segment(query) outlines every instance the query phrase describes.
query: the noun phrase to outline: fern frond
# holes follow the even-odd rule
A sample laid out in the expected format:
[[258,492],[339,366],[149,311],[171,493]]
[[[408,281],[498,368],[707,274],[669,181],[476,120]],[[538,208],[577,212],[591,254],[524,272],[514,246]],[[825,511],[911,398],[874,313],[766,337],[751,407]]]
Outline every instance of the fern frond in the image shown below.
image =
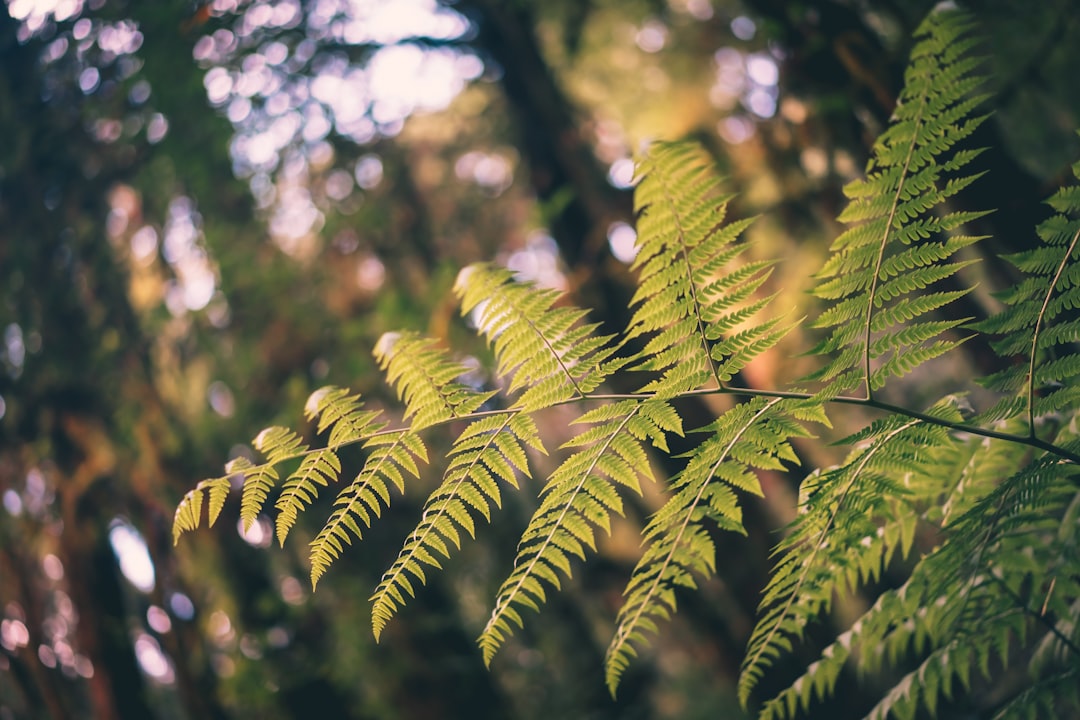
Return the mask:
[[268,463],[243,472],[245,476],[240,515],[247,528],[261,510],[272,486],[280,479],[275,465],[290,459],[303,458],[299,467],[287,477],[275,505],[278,512],[275,522],[277,540],[282,545],[301,512],[317,498],[320,488],[337,481],[342,468],[337,451],[342,445],[360,442],[373,436],[385,427],[386,423],[379,419],[379,412],[365,410],[359,396],[344,388],[328,386],[312,392],[305,405],[305,416],[310,421],[318,420],[318,433],[330,430],[327,447],[312,451],[294,431],[278,427],[267,428],[256,437],[253,445],[267,456]]
[[258,465],[244,472],[240,515],[245,531],[249,529],[261,511],[273,486],[277,483],[280,477],[276,466],[284,461],[303,456],[309,448],[299,435],[290,429],[278,426],[272,426],[261,431],[253,440],[253,446],[266,457],[266,463]]
[[736,263],[749,247],[741,236],[753,218],[724,224],[729,198],[721,193],[721,180],[699,146],[687,143],[655,143],[641,163],[642,178],[635,191],[635,204],[638,214],[638,253],[631,267],[639,272],[639,286],[630,303],[635,307],[625,339],[647,336],[648,340],[631,367],[660,375],[642,389],[662,397],[670,397],[711,383],[725,384],[755,356],[778,342],[787,331],[774,320],[731,334],[767,305],[769,298],[754,298],[771,273],[772,262]]
[[[945,637],[952,627],[949,603],[943,599],[950,596],[950,585],[942,582],[942,567],[952,563],[951,557],[943,557],[932,553],[918,560],[903,586],[882,592],[867,611],[825,648],[797,680],[763,705],[759,720],[776,720],[795,717],[799,711],[807,712],[814,700],[822,700],[831,694],[845,666],[852,660],[861,676],[872,676],[887,667],[898,667],[909,657],[923,655],[935,639]],[[1000,484],[1002,471],[1021,466],[1026,453],[1023,447],[1013,443],[985,438],[968,438],[962,442],[948,442],[929,449],[935,474],[907,475],[906,489],[912,492],[909,505],[912,509],[911,519],[915,520],[914,507],[923,507],[917,521],[942,528],[950,534],[953,525]],[[966,685],[970,682],[958,664],[959,680]],[[885,523],[879,533],[883,538],[889,529]]]
[[[1065,717],[1076,714],[1080,706],[1080,597],[1075,588],[1077,575],[1072,575],[1073,589],[1066,591],[1066,596],[1074,599],[1048,616],[1059,619],[1053,625],[1053,632],[1046,633],[1035,648],[1029,667],[1033,685],[1022,692],[995,715],[995,719],[1001,718]],[[1069,532],[1076,533],[1076,514],[1080,509],[1080,500],[1074,497],[1072,511],[1066,514],[1064,526],[1071,527]],[[1074,556],[1071,560],[1072,569],[1077,569],[1076,544],[1066,540],[1066,545]],[[1052,593],[1056,584],[1050,587]]]
[[982,82],[978,59],[967,56],[971,19],[956,11],[932,12],[920,27],[892,123],[875,144],[865,179],[854,181],[843,189],[851,202],[838,218],[853,225],[832,243],[832,256],[818,275],[821,281],[813,291],[819,298],[835,302],[835,309],[826,310],[814,325],[831,330],[829,336],[810,351],[814,354],[832,356],[825,366],[805,379],[821,384],[820,398],[836,397],[861,385],[868,399],[891,378],[900,376],[955,347],[960,341],[940,338],[959,323],[921,323],[922,332],[900,336],[901,326],[960,298],[966,291],[942,291],[923,296],[923,291],[955,275],[968,263],[952,260],[958,251],[981,238],[960,235],[938,240],[985,213],[971,212],[939,214],[940,206],[979,176],[959,174],[980,152],[952,149],[972,132],[985,118],[970,115],[984,98],[970,95]]
[[[871,608],[858,619],[850,629],[842,633],[822,651],[820,657],[808,666],[805,672],[790,685],[764,704],[758,716],[759,720],[779,720],[796,717],[799,711],[807,712],[813,700],[821,700],[831,695],[846,664],[853,658],[858,658],[861,672],[866,671],[861,664],[864,656],[860,654],[860,648],[870,648],[879,657],[890,651],[894,656],[898,643],[892,642],[886,651],[885,639],[896,624],[896,619],[911,617],[924,601],[924,587],[920,578],[912,577],[899,589],[887,591],[879,596]],[[901,643],[900,650],[908,650],[907,643]],[[924,639],[924,634],[915,641]]]
[[204,500],[208,500],[208,526],[212,527],[217,520],[235,477],[242,486],[241,516],[244,529],[248,530],[262,508],[272,487],[280,479],[275,464],[301,456],[308,450],[298,435],[280,426],[263,429],[252,443],[267,456],[267,463],[255,465],[247,457],[239,456],[228,462],[225,467],[225,476],[202,481],[182,498],[174,515],[173,538],[175,544],[183,532],[196,530],[200,525]]
[[[1047,202],[1058,213],[1037,226],[1040,247],[1006,258],[1028,275],[1023,282],[999,296],[1007,306],[1001,313],[974,326],[981,331],[1006,336],[991,343],[996,352],[1006,358],[1021,357],[1027,362],[1009,367],[983,381],[986,386],[1010,395],[991,411],[995,417],[1025,411],[1030,434],[1034,435],[1036,418],[1074,406],[1080,398],[1075,388],[1080,380],[1080,312],[1080,249],[1080,186],[1074,185],[1059,189]],[[1074,176],[1080,178],[1079,163],[1073,167]],[[1025,402],[1016,402],[1018,394]]]
[[298,469],[287,478],[275,506],[278,512],[275,523],[277,540],[282,547],[289,532],[297,520],[299,514],[317,498],[320,487],[326,487],[331,482],[336,482],[342,469],[340,460],[335,450],[324,448],[306,456]]
[[231,486],[230,478],[226,476],[201,481],[191,490],[186,493],[178,504],[174,517],[172,532],[174,544],[178,543],[180,535],[184,532],[197,530],[200,525],[204,500],[207,500],[208,516],[208,526],[213,527],[223,507]]
[[762,495],[754,469],[782,470],[784,462],[797,463],[797,458],[787,441],[793,436],[807,436],[806,430],[786,417],[785,406],[791,402],[781,399],[755,398],[728,411],[714,423],[701,430],[710,436],[695,449],[687,466],[672,482],[673,495],[651,520],[645,531],[645,539],[651,543],[638,563],[624,592],[626,599],[617,617],[615,634],[608,648],[605,663],[607,684],[613,696],[624,671],[641,646],[647,644],[647,634],[658,632],[658,622],[669,619],[676,610],[676,590],[680,587],[694,589],[696,584],[695,576],[708,577],[715,572],[715,550],[704,524],[706,519],[721,529],[745,534],[735,490]]
[[365,410],[359,395],[345,388],[326,386],[315,391],[310,395],[305,405],[305,415],[309,421],[318,419],[317,430],[320,434],[330,429],[326,447],[336,449],[343,445],[362,441],[383,429],[387,424],[381,420],[379,411]]
[[240,518],[245,532],[249,530],[256,519],[266,501],[270,491],[279,479],[279,474],[276,468],[269,463],[257,466],[244,474],[241,502]]
[[[866,716],[868,720],[885,720],[891,716],[906,720],[915,720],[921,703],[925,705],[932,716],[936,713],[937,705],[941,697],[952,696],[954,682],[958,681],[966,689],[970,689],[973,669],[982,670],[983,678],[990,679],[989,668],[981,666],[989,663],[989,654],[982,656],[974,654],[972,647],[960,638],[956,638],[931,652],[919,665],[917,669],[906,674]],[[992,638],[993,644],[1007,648],[1009,641],[1008,631],[1021,631],[1023,624],[1022,612],[1012,608],[1005,617],[997,616],[997,627],[1004,628],[1003,634]],[[980,650],[987,646],[980,643]]]
[[531,412],[575,397],[582,398],[597,387],[622,362],[611,357],[614,351],[609,337],[594,334],[598,324],[583,323],[587,311],[559,304],[559,292],[515,281],[511,272],[490,264],[474,264],[462,270],[455,284],[463,315],[474,314],[475,324],[494,349],[498,374],[512,377],[507,391],[513,393],[525,387],[513,406]]
[[564,444],[564,448],[580,448],[566,459],[551,476],[544,488],[540,504],[521,537],[513,571],[500,587],[492,614],[478,640],[485,662],[489,663],[497,650],[513,631],[512,625],[524,626],[520,608],[538,609],[546,600],[546,587],[561,588],[562,579],[571,577],[571,558],[585,559],[587,549],[595,550],[595,531],[597,527],[610,531],[611,513],[622,514],[622,502],[616,489],[621,486],[640,493],[639,479],[651,477],[649,462],[641,442],[671,432],[681,433],[681,426],[671,423],[673,416],[664,400],[625,400],[587,412],[574,422],[592,426]]
[[435,340],[407,332],[381,335],[373,353],[380,366],[386,373],[387,382],[396,389],[399,397],[406,405],[404,419],[411,419],[411,426],[415,431],[452,418],[465,416],[479,408],[493,393],[479,393],[456,380],[467,372],[467,368],[450,360],[438,346]]
[[[980,586],[982,579],[990,578],[1014,597],[1029,591],[1024,586],[1035,578],[1040,586],[1044,577],[1071,559],[1061,552],[1070,545],[1052,537],[1055,533],[1076,531],[1074,527],[1063,528],[1059,519],[1077,494],[1072,480],[1077,474],[1078,468],[1063,465],[1055,458],[1043,456],[1030,461],[974,503],[950,525],[949,542],[941,551],[953,562],[943,564],[948,569],[935,579],[944,586]],[[1069,578],[1058,596],[1046,601],[1066,604],[1055,608],[1066,612],[1074,582]]]
[[[746,707],[777,659],[808,639],[808,629],[841,598],[877,588],[889,567],[888,585],[793,684],[762,704],[764,720],[789,719],[832,693],[845,670],[895,684],[870,712],[872,718],[929,716],[976,683],[996,685],[995,708],[974,697],[979,712],[1005,718],[1076,715],[1080,701],[1080,261],[1080,184],[1063,188],[1047,200],[1054,214],[1037,228],[1040,246],[1009,257],[1024,278],[999,296],[1006,310],[969,328],[997,336],[993,350],[1011,366],[985,383],[1004,397],[970,422],[961,399],[948,397],[924,412],[880,401],[876,392],[957,347],[961,320],[945,313],[971,291],[961,280],[976,238],[965,229],[984,213],[952,209],[958,195],[982,175],[969,169],[982,151],[959,147],[981,124],[981,77],[969,15],[937,10],[920,26],[894,119],[876,143],[864,179],[847,184],[846,231],[835,240],[813,293],[827,305],[814,323],[824,336],[810,352],[824,358],[805,388],[775,390],[729,387],[733,378],[786,335],[791,321],[769,314],[772,261],[755,259],[745,234],[753,219],[726,221],[730,197],[699,145],[659,142],[642,158],[634,205],[640,217],[630,322],[622,338],[601,336],[585,311],[493,264],[463,269],[455,285],[462,311],[492,350],[509,409],[484,408],[494,393],[476,392],[461,379],[465,371],[437,341],[409,332],[384,334],[374,356],[404,406],[404,427],[393,429],[350,390],[328,386],[311,394],[304,411],[326,445],[309,447],[299,432],[269,427],[253,440],[264,461],[239,457],[183,497],[174,516],[173,536],[217,520],[231,488],[240,488],[240,518],[248,528],[276,491],[276,534],[281,543],[319,494],[342,474],[341,447],[356,444],[366,459],[358,474],[338,492],[329,517],[309,547],[313,589],[345,548],[361,537],[428,458],[419,431],[440,424],[459,430],[440,483],[371,597],[375,639],[408,600],[501,507],[503,491],[529,474],[531,452],[544,452],[534,414],[557,405],[590,406],[544,487],[478,642],[486,664],[524,619],[524,609],[539,610],[623,511],[623,494],[651,475],[647,444],[669,455],[668,433],[684,434],[676,403],[706,395],[747,396],[702,428],[668,487],[671,495],[644,528],[645,549],[627,584],[604,666],[612,694],[633,659],[676,611],[681,595],[717,571],[714,531],[744,532],[740,494],[762,495],[759,471],[780,471],[797,461],[792,439],[806,437],[805,422],[829,423],[825,407],[858,406],[882,417],[839,442],[851,447],[841,465],[812,472],[801,484],[798,516],[775,551],[775,564],[743,662],[737,695]],[[634,394],[601,394],[597,389],[621,368],[651,373]]]
[[537,428],[529,415],[517,411],[475,420],[458,438],[449,454],[449,462],[442,484],[427,498],[420,523],[407,538],[397,558],[383,576],[373,596],[372,621],[374,635],[377,641],[386,624],[413,593],[412,580],[426,582],[425,567],[441,568],[439,556],[450,559],[452,547],[460,549],[462,531],[475,538],[475,515],[481,515],[485,521],[490,521],[492,506],[501,507],[500,480],[518,488],[517,473],[529,475],[525,446],[544,452]]
[[[952,696],[958,685],[970,691],[974,674],[993,682],[996,663],[1009,663],[1013,646],[1020,646],[1043,624],[1039,618],[1075,618],[1080,590],[1075,579],[1076,553],[1067,542],[1051,541],[1052,534],[1075,533],[1076,522],[1063,508],[1076,503],[1077,491],[1056,461],[1044,458],[1025,463],[1025,453],[1013,443],[969,438],[963,443],[944,444],[934,455],[938,482],[960,476],[947,492],[949,499],[944,507],[930,504],[923,516],[926,521],[942,520],[945,544],[919,560],[903,587],[883,593],[869,610],[829,646],[800,679],[763,706],[762,718],[793,717],[798,708],[807,709],[812,699],[829,693],[847,659],[857,658],[860,673],[871,674],[902,666],[912,656],[921,660],[915,670],[902,677],[871,712],[869,718],[913,717],[922,705],[933,715],[941,700]],[[1058,660],[1045,669],[1032,662],[1034,677],[1048,677],[1080,661],[1080,655],[1067,656],[1063,664]],[[1060,631],[1046,633],[1042,644],[1059,646]],[[1068,578],[1059,595],[1056,591],[1057,578]],[[1000,476],[1017,468],[1004,482]]]
[[[933,716],[940,702],[953,696],[957,683],[970,692],[973,675],[994,683],[996,666],[1007,666],[1017,647],[1023,648],[1037,626],[1038,611],[1029,606],[1025,590],[1042,559],[1024,557],[1034,538],[1028,536],[1019,542],[1000,531],[1014,523],[1005,518],[1013,510],[1000,502],[997,490],[975,504],[990,512],[976,509],[962,528],[956,526],[942,549],[926,557],[916,568],[909,583],[918,580],[922,586],[922,595],[884,619],[892,621],[875,651],[865,637],[864,646],[868,651],[864,664],[870,672],[882,666],[883,656],[895,667],[910,652],[923,657],[917,668],[903,677],[867,715],[871,718],[914,718],[922,704]],[[1040,473],[1031,471],[1040,463],[1034,463],[1004,484],[1028,485]]]
[[1067,717],[1080,707],[1080,666],[1074,666],[1045,677],[1037,678],[1030,687],[1020,693],[1001,709],[993,715],[993,720],[1040,720],[1047,718]]
[[[868,581],[877,579],[885,563],[896,551],[906,556],[911,550],[918,513],[914,505],[923,478],[936,476],[938,452],[953,441],[944,428],[913,419],[891,416],[842,441],[846,444],[866,443],[855,450],[843,465],[804,480],[799,518],[775,552],[781,555],[762,599],[758,623],[751,636],[738,688],[741,701],[747,704],[754,687],[774,660],[803,636],[808,625],[829,608],[836,593],[850,593]],[[931,409],[934,416],[959,420],[960,414],[950,399]]]
[[405,475],[419,476],[416,457],[426,462],[427,457],[426,448],[418,435],[407,428],[374,436],[363,443],[368,455],[363,468],[354,480],[340,492],[334,503],[335,508],[322,529],[311,543],[310,553],[311,579],[313,589],[334,560],[338,558],[346,545],[351,545],[353,537],[362,539],[363,528],[370,527],[383,508],[390,505],[390,487],[394,485],[400,493],[405,491]]

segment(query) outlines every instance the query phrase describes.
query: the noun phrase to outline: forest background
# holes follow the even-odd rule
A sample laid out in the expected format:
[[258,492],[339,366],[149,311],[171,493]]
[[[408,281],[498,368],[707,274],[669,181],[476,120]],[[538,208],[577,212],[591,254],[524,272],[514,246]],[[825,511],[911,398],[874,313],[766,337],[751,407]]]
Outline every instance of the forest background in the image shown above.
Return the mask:
[[[747,507],[748,538],[723,538],[717,577],[681,600],[679,616],[611,699],[602,680],[603,649],[622,586],[641,549],[631,526],[657,507],[661,491],[651,488],[561,595],[485,669],[473,641],[531,508],[524,492],[387,628],[380,646],[370,636],[367,597],[416,519],[424,489],[399,499],[362,546],[342,557],[312,595],[303,536],[314,536],[320,518],[304,520],[284,550],[273,546],[269,521],[241,533],[233,500],[216,527],[171,544],[172,513],[183,493],[246,449],[242,441],[272,422],[294,427],[309,392],[331,382],[392,405],[370,350],[385,330],[415,329],[486,356],[458,315],[450,289],[461,266],[492,258],[535,282],[564,290],[612,331],[625,326],[631,284],[633,155],[647,139],[696,138],[730,177],[734,216],[762,215],[751,231],[768,256],[784,258],[772,280],[784,306],[807,307],[809,284],[839,226],[843,184],[857,176],[893,109],[914,30],[933,2],[744,0],[532,1],[306,0],[136,3],[113,0],[7,0],[0,13],[0,718],[356,718],[739,717],[733,687],[778,532],[794,513],[798,476],[766,476],[766,498]],[[1041,204],[1080,156],[1079,16],[1069,0],[1036,3],[972,2],[993,79],[992,118],[980,130],[990,172],[971,204],[999,209],[986,220],[993,255],[1025,247],[1046,210]],[[913,405],[992,362],[985,348],[965,346],[947,372],[893,390]],[[781,351],[746,369],[746,382],[765,389],[807,371],[801,359]],[[986,278],[962,315],[985,316],[994,308],[989,291],[1010,281],[1004,265],[987,262]],[[839,694],[830,718],[865,710],[870,699],[856,689]],[[837,461],[827,444],[798,445],[810,467]],[[553,417],[545,432],[559,439],[568,417]],[[704,403],[684,410],[703,417],[722,408]]]

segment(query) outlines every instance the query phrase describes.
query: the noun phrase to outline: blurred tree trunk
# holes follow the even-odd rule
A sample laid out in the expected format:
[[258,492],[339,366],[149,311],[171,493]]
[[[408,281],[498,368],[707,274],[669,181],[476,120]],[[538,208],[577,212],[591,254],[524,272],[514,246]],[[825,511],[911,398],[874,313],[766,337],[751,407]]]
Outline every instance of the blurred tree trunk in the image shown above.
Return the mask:
[[519,147],[527,161],[530,180],[543,207],[551,230],[570,269],[575,292],[586,306],[596,308],[598,317],[617,331],[625,327],[628,278],[624,270],[617,278],[611,255],[606,252],[608,225],[617,221],[632,220],[632,193],[614,188],[606,181],[606,173],[593,153],[591,139],[583,134],[588,124],[563,93],[550,66],[544,58],[536,36],[536,22],[527,3],[508,3],[497,0],[463,0],[458,7],[476,23],[479,32],[475,43],[502,72],[501,85],[515,115]]

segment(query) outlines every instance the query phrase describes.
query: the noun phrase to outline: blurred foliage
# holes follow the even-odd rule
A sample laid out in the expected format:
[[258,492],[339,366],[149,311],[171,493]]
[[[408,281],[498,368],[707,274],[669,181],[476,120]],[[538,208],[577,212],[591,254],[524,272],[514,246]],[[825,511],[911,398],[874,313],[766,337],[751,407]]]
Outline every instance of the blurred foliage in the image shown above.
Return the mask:
[[[635,536],[616,526],[597,563],[552,604],[552,612],[510,642],[488,675],[473,642],[531,509],[525,492],[493,524],[485,543],[467,544],[454,569],[428,587],[375,647],[367,628],[367,596],[411,526],[429,487],[402,498],[360,551],[344,556],[315,596],[308,593],[305,544],[319,529],[301,524],[284,550],[269,550],[270,524],[242,536],[231,521],[171,548],[172,508],[195,479],[216,474],[221,460],[252,453],[231,442],[276,421],[287,425],[312,389],[329,382],[352,387],[376,404],[389,401],[369,349],[386,329],[415,329],[469,347],[448,291],[459,266],[491,257],[532,279],[566,289],[602,323],[623,327],[628,273],[618,254],[628,238],[630,158],[644,138],[696,136],[742,190],[731,210],[738,217],[769,211],[751,232],[763,256],[787,258],[773,275],[781,306],[807,306],[805,267],[819,267],[841,203],[840,185],[856,176],[892,107],[912,29],[932,2],[659,0],[581,2],[262,0],[127,2],[120,0],[6,0],[0,10],[0,416],[0,718],[434,717],[734,717],[734,681],[766,574],[773,531],[793,516],[793,478],[765,476],[768,501],[747,510],[751,538],[720,549],[739,558],[694,598],[651,656],[627,675],[617,704],[608,699],[601,676],[602,650],[623,580],[639,555]],[[999,86],[981,144],[1003,147],[975,205],[1002,209],[984,221],[999,250],[1027,247],[1044,198],[1079,153],[1080,97],[1074,78],[1079,20],[1069,0],[1040,3],[974,1]],[[746,380],[766,388],[777,374],[802,375],[799,358],[749,366]],[[989,356],[972,343],[967,356],[934,380],[969,373]],[[1013,277],[991,254],[982,286],[988,290]],[[798,447],[816,467],[838,459],[816,443]],[[855,692],[841,696],[830,718],[866,708]],[[995,301],[982,293],[963,315],[984,316]],[[637,520],[660,502],[648,487]],[[703,403],[685,410],[706,417],[718,410]]]

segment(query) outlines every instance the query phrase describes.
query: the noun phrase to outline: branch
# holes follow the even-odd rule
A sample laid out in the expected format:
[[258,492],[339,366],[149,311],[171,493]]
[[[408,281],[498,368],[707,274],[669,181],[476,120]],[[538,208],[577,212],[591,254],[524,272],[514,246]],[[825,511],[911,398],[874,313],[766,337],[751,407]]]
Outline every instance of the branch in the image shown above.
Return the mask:
[[[1058,457],[1067,462],[1080,466],[1080,454],[1033,436],[1007,433],[948,420],[926,413],[877,400],[858,397],[839,396],[827,399],[827,403],[860,406],[891,413],[939,426],[958,432],[1025,445]],[[736,395],[782,399],[812,399],[814,394],[801,392],[733,387],[724,387],[688,391],[666,399],[673,400],[712,395]],[[590,401],[647,400],[655,397],[655,393],[620,393],[616,394],[586,394],[553,403],[551,407],[575,404]],[[520,408],[477,411],[432,423],[431,427],[462,421],[469,422],[483,418],[520,412]],[[327,448],[317,447],[283,457],[276,462],[267,462],[243,469],[245,475],[292,460],[305,458]],[[364,442],[373,438],[403,432],[407,427],[388,428],[338,444],[334,449]]]
[[1031,437],[1035,437],[1034,406],[1036,349],[1043,321],[1055,289],[1064,271],[1070,260],[1080,238],[1080,229],[1072,238],[1069,246],[1063,255],[1062,260],[1057,269],[1054,277],[1049,286],[1041,308],[1037,316],[1036,323],[1033,333],[1030,355],[1028,375],[1027,400],[1029,433]]

